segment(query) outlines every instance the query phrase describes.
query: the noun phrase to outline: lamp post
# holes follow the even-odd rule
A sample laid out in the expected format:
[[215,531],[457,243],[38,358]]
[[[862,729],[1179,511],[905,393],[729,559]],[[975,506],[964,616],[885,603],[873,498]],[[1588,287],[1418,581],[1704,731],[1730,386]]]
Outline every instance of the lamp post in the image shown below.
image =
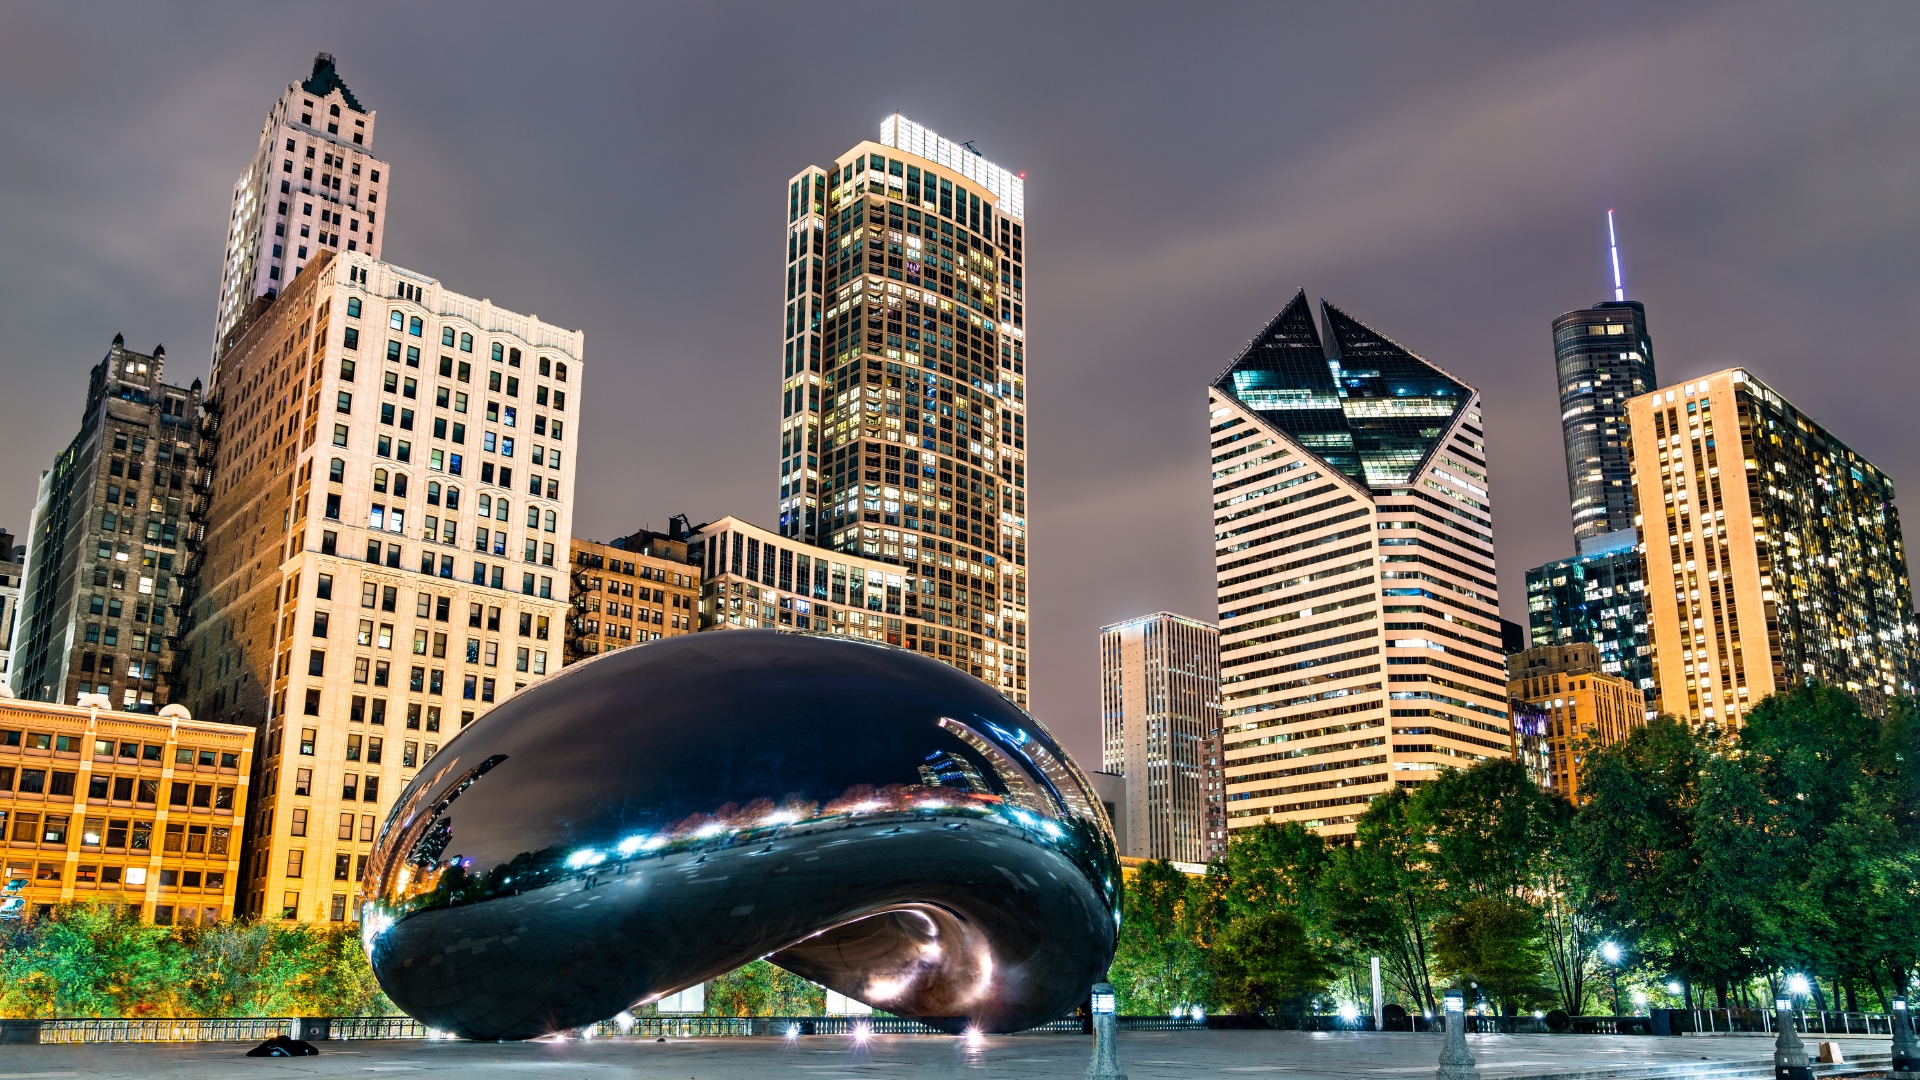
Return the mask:
[[1775,1080],[1812,1080],[1812,1070],[1802,1042],[1794,1026],[1793,1001],[1789,998],[1776,998],[1776,1018],[1778,1031],[1774,1056],[1774,1068]]
[[1613,1011],[1615,1016],[1622,1015],[1617,978],[1617,970],[1622,957],[1622,951],[1616,943],[1609,941],[1601,943],[1600,951],[1603,958],[1609,966],[1608,971],[1613,1002]]
[[1085,1073],[1086,1080],[1127,1080],[1118,1065],[1116,1041],[1117,1029],[1115,989],[1105,981],[1094,984],[1091,990],[1091,1008],[1095,1039],[1094,1052]]
[[1475,1060],[1467,1049],[1464,1038],[1466,1025],[1464,991],[1450,988],[1445,994],[1444,1003],[1445,1035],[1435,1080],[1480,1080]]
[[1892,1053],[1891,1072],[1892,1080],[1920,1080],[1920,1041],[1916,1040],[1906,998],[1897,998],[1892,1003],[1891,1022],[1892,1030]]

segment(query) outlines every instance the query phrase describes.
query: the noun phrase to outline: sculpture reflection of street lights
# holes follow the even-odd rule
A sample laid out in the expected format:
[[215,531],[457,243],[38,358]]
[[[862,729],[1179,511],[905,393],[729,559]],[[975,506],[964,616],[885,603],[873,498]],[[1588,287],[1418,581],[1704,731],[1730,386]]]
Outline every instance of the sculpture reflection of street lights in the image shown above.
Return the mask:
[[1618,945],[1610,940],[1601,944],[1600,953],[1609,967],[1609,975],[1615,1016],[1621,1015],[1621,1009],[1617,978],[1617,970],[1622,958],[1622,951]]

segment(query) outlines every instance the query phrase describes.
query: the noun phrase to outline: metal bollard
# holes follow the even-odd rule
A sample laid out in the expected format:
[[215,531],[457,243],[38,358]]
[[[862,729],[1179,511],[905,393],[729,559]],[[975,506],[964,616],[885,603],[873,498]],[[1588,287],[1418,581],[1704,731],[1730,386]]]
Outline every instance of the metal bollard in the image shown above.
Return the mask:
[[1463,991],[1448,990],[1444,1000],[1445,1035],[1435,1080],[1481,1080],[1475,1060],[1467,1049],[1464,1036],[1466,1026]]
[[1891,1074],[1892,1080],[1920,1080],[1920,1040],[1916,1040],[1906,998],[1893,1000],[1890,1018],[1892,1029],[1892,1051]]
[[1091,988],[1091,1008],[1095,1039],[1094,1052],[1085,1073],[1086,1080],[1126,1080],[1126,1074],[1121,1072],[1117,1059],[1117,1027],[1115,990],[1109,983],[1099,982]]
[[1812,1072],[1805,1048],[1795,1028],[1791,999],[1776,999],[1776,1027],[1778,1032],[1774,1057],[1775,1080],[1812,1080]]

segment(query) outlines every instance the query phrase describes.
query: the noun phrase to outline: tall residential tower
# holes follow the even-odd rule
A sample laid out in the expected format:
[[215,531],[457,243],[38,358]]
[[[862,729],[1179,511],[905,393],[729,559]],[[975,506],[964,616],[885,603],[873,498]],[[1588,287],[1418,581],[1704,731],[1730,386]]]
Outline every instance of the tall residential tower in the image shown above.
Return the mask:
[[1245,828],[1267,820],[1295,820],[1333,836],[1348,835],[1373,796],[1433,778],[1437,770],[1512,753],[1479,392],[1330,304],[1321,304],[1324,340],[1302,291],[1210,386],[1213,510],[1223,681],[1225,779],[1229,828]]
[[1102,772],[1125,777],[1126,846],[1122,856],[1193,863],[1207,862],[1207,752],[1220,725],[1220,634],[1215,626],[1166,611],[1101,628],[1100,636],[1102,727]]
[[390,165],[370,155],[376,114],[365,109],[339,77],[332,55],[320,53],[307,80],[288,86],[266,116],[255,156],[234,184],[216,322],[215,359],[226,351],[255,298],[279,292],[319,251],[358,251],[378,260],[384,227],[382,195],[390,182]]
[[1744,369],[1733,368],[1630,401],[1633,478],[1639,505],[1648,613],[1662,710],[1697,724],[1738,726],[1749,708],[1774,691],[1813,680],[1848,689],[1872,712],[1882,713],[1894,696],[1915,693],[1917,621],[1891,479]]
[[847,555],[894,564],[949,591],[937,613],[942,639],[975,675],[991,676],[1010,699],[1027,704],[1027,596],[1024,240],[1024,180],[897,114],[882,122],[879,141],[857,143],[829,169],[808,168],[789,182],[778,534]]

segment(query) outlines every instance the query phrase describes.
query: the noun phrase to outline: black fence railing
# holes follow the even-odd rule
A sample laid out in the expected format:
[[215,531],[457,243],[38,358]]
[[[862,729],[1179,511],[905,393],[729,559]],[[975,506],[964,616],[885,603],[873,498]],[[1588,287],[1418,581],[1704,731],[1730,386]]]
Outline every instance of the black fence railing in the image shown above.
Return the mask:
[[[456,1037],[433,1030],[410,1017],[311,1018],[69,1018],[0,1020],[0,1042],[53,1044],[255,1042],[280,1034],[311,1041],[354,1040],[424,1040]],[[561,1035],[585,1039],[629,1039],[852,1035],[947,1035],[942,1028],[903,1017],[878,1015],[781,1017],[645,1016],[609,1020]],[[1608,1035],[1773,1034],[1773,1014],[1760,1009],[1653,1010],[1648,1016],[1466,1016],[1467,1032],[1475,1034],[1603,1034]],[[1373,1031],[1373,1018],[1321,1014],[1268,1016],[1219,1014],[1199,1016],[1117,1016],[1120,1031],[1240,1030]],[[1795,1029],[1811,1035],[1888,1036],[1892,1031],[1890,1017],[1877,1013],[1817,1011],[1795,1015]],[[1430,1032],[1445,1030],[1441,1019],[1413,1015],[1387,1018],[1387,1031]],[[1086,1030],[1084,1019],[1071,1015],[1029,1030],[1028,1034],[1080,1034]]]

